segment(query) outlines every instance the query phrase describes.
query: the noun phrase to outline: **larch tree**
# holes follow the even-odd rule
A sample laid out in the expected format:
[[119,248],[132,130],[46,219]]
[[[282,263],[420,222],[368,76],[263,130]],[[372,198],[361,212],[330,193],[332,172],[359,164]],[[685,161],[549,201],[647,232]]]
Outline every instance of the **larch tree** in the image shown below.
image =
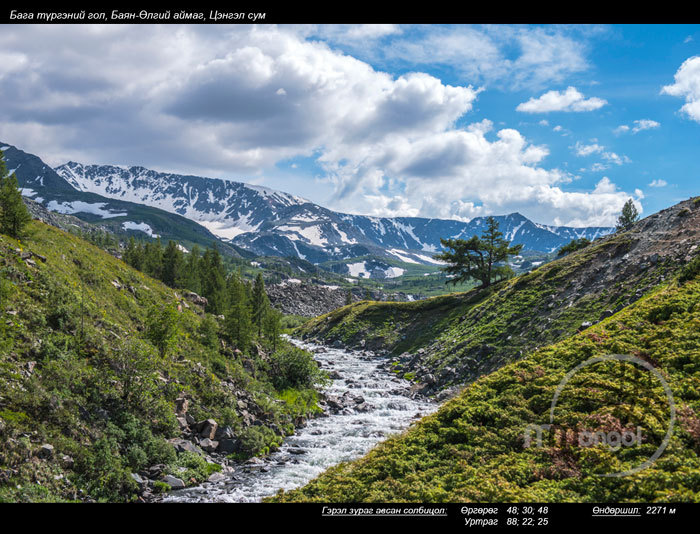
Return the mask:
[[510,256],[519,254],[522,249],[522,244],[510,247],[510,241],[503,238],[503,234],[498,229],[499,225],[495,218],[489,217],[487,221],[487,227],[481,237],[474,236],[468,240],[458,239],[441,239],[441,243],[447,250],[434,257],[448,264],[442,270],[453,277],[447,282],[454,284],[471,280],[481,281],[481,287],[488,287],[495,281],[513,276],[513,270],[507,265],[507,261]]

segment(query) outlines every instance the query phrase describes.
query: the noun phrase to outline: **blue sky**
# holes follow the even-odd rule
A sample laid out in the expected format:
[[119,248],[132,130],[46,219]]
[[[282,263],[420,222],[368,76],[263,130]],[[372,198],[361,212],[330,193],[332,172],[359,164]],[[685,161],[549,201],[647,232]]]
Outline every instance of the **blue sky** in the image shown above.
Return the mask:
[[519,211],[537,222],[576,225],[612,225],[623,203],[632,197],[645,216],[699,193],[700,96],[700,25],[474,26],[318,25],[272,26],[125,26],[5,26],[0,37],[0,93],[6,112],[0,123],[0,139],[39,155],[54,166],[67,161],[129,165],[257,183],[300,195],[335,210],[373,215],[460,218]]

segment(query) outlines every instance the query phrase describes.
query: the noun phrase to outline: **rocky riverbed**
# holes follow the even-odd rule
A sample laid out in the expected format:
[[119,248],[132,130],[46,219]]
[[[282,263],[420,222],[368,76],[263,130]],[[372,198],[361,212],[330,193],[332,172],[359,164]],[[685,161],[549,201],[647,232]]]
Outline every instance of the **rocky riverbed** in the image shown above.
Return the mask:
[[278,451],[264,459],[254,458],[200,486],[174,491],[161,499],[166,502],[256,502],[283,489],[287,490],[303,485],[331,466],[363,455],[379,442],[391,434],[400,432],[417,419],[435,410],[438,404],[416,395],[411,383],[397,377],[387,369],[387,360],[367,351],[351,351],[295,341],[297,345],[313,352],[316,359],[332,378],[332,383],[324,393],[324,416],[311,420],[293,436],[288,437]]

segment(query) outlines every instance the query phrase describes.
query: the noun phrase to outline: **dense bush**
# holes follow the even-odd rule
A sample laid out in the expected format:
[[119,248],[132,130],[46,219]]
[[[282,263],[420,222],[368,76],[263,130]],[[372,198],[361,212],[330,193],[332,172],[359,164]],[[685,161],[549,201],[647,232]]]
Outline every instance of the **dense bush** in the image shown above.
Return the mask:
[[274,353],[271,357],[271,376],[272,382],[275,388],[280,391],[290,388],[312,388],[324,383],[327,378],[326,373],[320,370],[313,358],[308,352],[292,346],[287,346]]
[[700,255],[697,256],[687,264],[680,270],[679,279],[679,283],[684,283],[693,279],[700,275]]
[[586,238],[582,238],[578,239],[574,239],[570,242],[559,249],[556,256],[563,256],[578,250],[585,248],[590,245],[591,241]]

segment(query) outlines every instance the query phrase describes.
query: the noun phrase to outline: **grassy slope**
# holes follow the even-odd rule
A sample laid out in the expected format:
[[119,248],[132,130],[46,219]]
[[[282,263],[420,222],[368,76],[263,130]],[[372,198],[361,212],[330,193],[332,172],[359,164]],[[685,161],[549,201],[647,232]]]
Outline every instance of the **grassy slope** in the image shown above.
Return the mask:
[[[220,341],[208,344],[202,334],[202,311],[180,299],[176,292],[75,236],[35,221],[30,223],[22,242],[0,235],[0,437],[4,445],[0,451],[0,501],[81,499],[87,495],[110,500],[132,498],[135,486],[127,474],[157,463],[179,463],[165,439],[180,436],[174,413],[175,400],[181,392],[190,398],[190,413],[197,421],[213,417],[220,425],[233,425],[238,436],[248,435],[252,454],[280,442],[282,434],[293,431],[292,419],[305,411],[302,405],[288,406],[271,386],[264,356],[234,356],[230,347],[222,350]],[[143,336],[149,313],[180,303],[183,309],[178,315],[179,335],[166,357],[162,359]],[[265,427],[249,427],[242,422],[238,401],[243,399],[252,413],[264,413]],[[43,442],[55,446],[54,459],[40,462],[35,453]],[[73,457],[76,465],[67,468],[61,460],[63,454]],[[200,480],[211,468],[197,464],[201,468],[194,478]],[[21,259],[28,251],[46,257],[45,263],[36,257]],[[125,392],[131,383],[132,394],[127,398]],[[126,362],[129,351],[138,355]]]
[[[537,351],[473,383],[434,414],[421,420],[401,435],[390,438],[360,460],[334,467],[304,487],[276,497],[284,501],[406,501],[425,502],[568,501],[611,502],[700,501],[700,330],[700,261],[696,259],[686,271],[691,279],[683,283],[673,280],[614,316],[573,337]],[[621,399],[620,389],[643,379],[633,374],[615,380],[618,371],[613,364],[598,364],[584,369],[568,385],[558,403],[556,423],[575,428],[610,431],[631,415],[644,426],[644,444],[613,453],[602,444],[593,449],[545,441],[546,448],[523,448],[523,436],[527,425],[548,423],[550,403],[557,386],[568,370],[593,356],[608,354],[632,354],[653,363],[671,385],[679,418],[668,449],[651,467],[627,478],[607,478],[594,475],[633,468],[651,455],[666,429],[670,410],[661,389],[656,382],[648,382],[650,398],[641,403],[591,403],[593,398]]]
[[583,289],[578,285],[590,279],[600,263],[611,257],[621,258],[633,243],[629,235],[622,234],[607,238],[587,248],[545,265],[525,275],[497,284],[486,290],[474,290],[408,303],[390,303],[360,302],[313,319],[300,330],[301,335],[327,341],[341,340],[345,345],[356,346],[363,339],[369,348],[387,351],[395,355],[426,349],[421,364],[439,376],[444,370],[451,373],[447,383],[460,383],[474,379],[518,358],[537,347],[553,343],[574,334],[584,321],[596,321],[606,309],[613,310],[634,299],[637,290],[646,291],[675,270],[679,265],[671,261],[662,261],[642,272],[625,275],[624,282],[608,285],[600,283],[593,289]]

